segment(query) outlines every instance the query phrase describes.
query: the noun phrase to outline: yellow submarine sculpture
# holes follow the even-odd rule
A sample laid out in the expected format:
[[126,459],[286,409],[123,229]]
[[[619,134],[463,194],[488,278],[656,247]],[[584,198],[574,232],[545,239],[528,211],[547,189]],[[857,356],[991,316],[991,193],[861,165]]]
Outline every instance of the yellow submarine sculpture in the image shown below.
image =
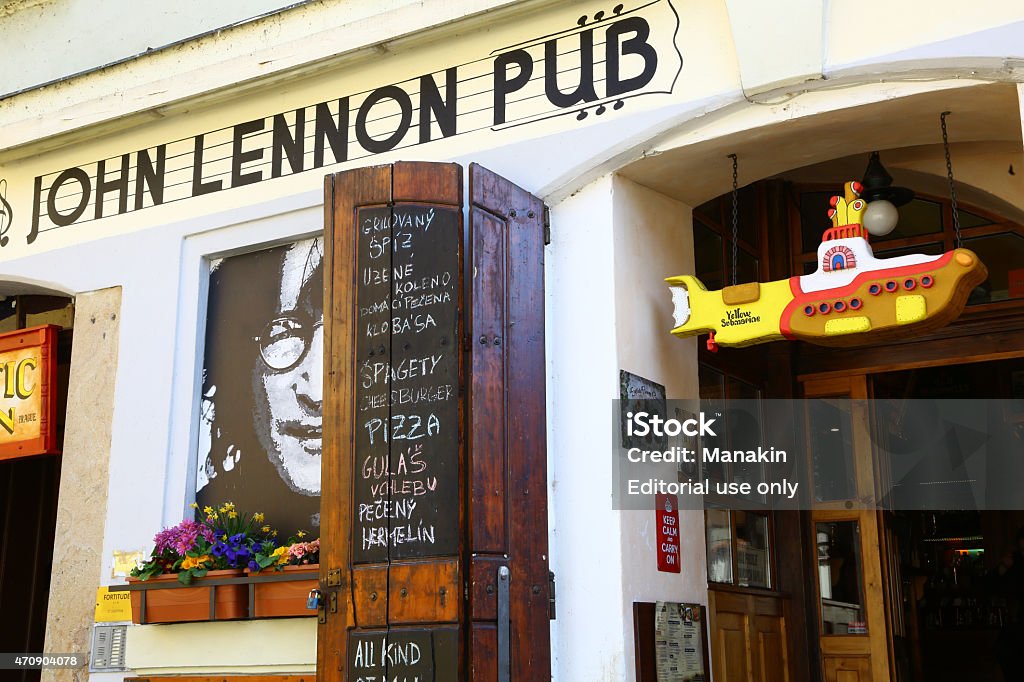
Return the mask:
[[719,345],[737,347],[784,339],[794,339],[827,346],[851,346],[871,341],[883,341],[922,333],[947,325],[960,315],[972,290],[987,279],[987,269],[974,252],[961,247],[938,256],[913,254],[883,259],[875,258],[860,218],[869,203],[860,197],[862,186],[856,181],[846,183],[844,196],[832,197],[829,215],[833,226],[825,232],[817,252],[817,270],[810,274],[767,283],[751,282],[709,292],[696,277],[685,275],[667,278],[674,302],[674,336],[685,337],[709,333],[708,348],[715,351]]

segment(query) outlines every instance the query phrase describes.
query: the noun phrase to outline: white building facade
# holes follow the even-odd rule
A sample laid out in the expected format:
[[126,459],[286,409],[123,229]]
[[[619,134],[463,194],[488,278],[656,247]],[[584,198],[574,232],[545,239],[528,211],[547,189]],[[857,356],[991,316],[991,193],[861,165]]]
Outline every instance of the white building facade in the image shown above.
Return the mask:
[[[669,398],[698,398],[698,342],[670,337],[672,304],[663,278],[695,270],[693,208],[731,190],[730,152],[739,154],[741,186],[881,149],[888,165],[942,194],[946,177],[937,114],[948,109],[956,172],[966,201],[1017,220],[1024,214],[1022,123],[1024,116],[1024,7],[1009,1],[964,6],[956,2],[678,0],[626,3],[513,1],[235,3],[178,7],[173,14],[132,3],[0,2],[0,43],[10,80],[0,86],[0,295],[63,296],[74,300],[66,415],[44,651],[86,651],[91,648],[96,588],[123,583],[123,558],[150,550],[153,533],[190,515],[201,458],[203,362],[211,265],[220,259],[320,236],[324,228],[324,175],[396,161],[477,162],[541,198],[550,209],[550,243],[545,249],[548,540],[557,589],[557,616],[550,624],[553,680],[636,680],[633,603],[667,601],[710,605],[704,513],[681,512],[681,573],[658,572],[654,514],[612,509],[610,420],[622,369],[663,385]],[[42,678],[111,680],[153,675],[312,674],[316,667],[316,618],[129,627],[125,672],[45,671]],[[712,668],[723,650],[712,637]]]

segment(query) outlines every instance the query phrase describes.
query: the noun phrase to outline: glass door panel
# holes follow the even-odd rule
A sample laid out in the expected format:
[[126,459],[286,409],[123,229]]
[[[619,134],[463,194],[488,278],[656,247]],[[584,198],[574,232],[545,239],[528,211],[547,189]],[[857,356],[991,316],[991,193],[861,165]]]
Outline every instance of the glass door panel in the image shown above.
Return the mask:
[[806,438],[815,502],[810,515],[817,580],[818,632],[822,661],[822,671],[824,682],[889,682],[892,678],[889,660],[890,645],[886,626],[883,569],[879,548],[881,516],[872,506],[876,488],[874,458],[869,435],[866,377],[856,376],[804,381],[803,388],[807,399]]

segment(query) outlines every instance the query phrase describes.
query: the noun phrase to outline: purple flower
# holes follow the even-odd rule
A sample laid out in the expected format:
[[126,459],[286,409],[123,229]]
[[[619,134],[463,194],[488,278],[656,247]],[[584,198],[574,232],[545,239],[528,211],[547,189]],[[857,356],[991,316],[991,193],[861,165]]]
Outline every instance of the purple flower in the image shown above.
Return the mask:
[[170,548],[175,542],[177,535],[176,528],[169,528],[160,531],[154,536],[155,549],[155,553],[159,554]]
[[196,548],[197,541],[201,537],[210,542],[213,538],[212,529],[205,525],[191,520],[187,520],[171,528],[165,529],[156,534],[154,541],[156,548],[156,553],[162,553],[169,550],[181,556]]

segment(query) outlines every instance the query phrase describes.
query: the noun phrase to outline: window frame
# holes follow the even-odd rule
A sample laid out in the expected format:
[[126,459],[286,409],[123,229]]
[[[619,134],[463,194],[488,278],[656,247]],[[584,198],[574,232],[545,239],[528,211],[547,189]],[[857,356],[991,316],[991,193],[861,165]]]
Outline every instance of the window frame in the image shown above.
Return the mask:
[[[731,193],[726,193],[710,200],[694,208],[692,214],[692,221],[695,227],[698,222],[721,238],[721,269],[714,271],[716,276],[720,273],[723,287],[731,284],[732,267],[731,202]],[[759,181],[740,188],[741,199],[744,192],[753,192],[754,215],[756,222],[754,227],[759,243],[755,245],[745,240],[738,234],[737,242],[739,249],[755,260],[757,267],[756,281],[767,280],[769,271],[767,242],[768,244],[766,200],[763,183]],[[700,263],[695,263],[697,276],[703,283],[705,275],[700,272]],[[741,209],[739,219],[741,225],[743,217]]]
[[[708,570],[708,586],[713,589],[731,589],[777,593],[777,563],[774,515],[764,502],[759,502],[755,499],[725,497],[710,492],[704,497],[708,506],[704,513],[705,547],[705,565],[710,558],[710,546],[707,541],[708,511],[723,511],[728,513],[731,572],[731,582],[712,581]],[[737,511],[763,516],[767,522],[767,547],[766,568],[768,580],[768,586],[743,585],[739,580],[737,522]],[[698,374],[702,371],[710,371],[722,376],[722,405],[727,408],[728,402],[732,397],[733,387],[737,382],[756,388],[759,402],[764,399],[765,387],[762,383],[754,382],[720,365],[707,362],[702,359],[698,363]],[[732,465],[726,465],[726,480],[734,480]],[[701,394],[702,407],[707,398]],[[764,423],[762,414],[760,425],[763,431]]]
[[[776,587],[777,579],[775,525],[774,516],[769,510],[751,509],[736,509],[715,505],[704,511],[704,520],[707,578],[709,589],[734,589],[746,591],[778,592]],[[737,511],[765,518],[767,528],[766,555],[767,586],[740,583],[737,541]],[[710,571],[707,565],[711,557],[707,535],[708,515],[710,511],[727,513],[729,521],[729,539],[731,580],[727,582],[712,580]]]
[[[802,250],[803,228],[799,202],[805,193],[836,193],[835,185],[827,183],[794,183],[790,186],[789,241],[789,265],[791,273],[802,274],[806,265],[817,263],[817,251],[809,252]],[[889,251],[941,243],[943,253],[956,248],[956,234],[953,225],[952,203],[949,198],[915,191],[915,198],[941,205],[942,229],[935,232],[880,242],[871,246],[877,248],[876,255],[882,257]],[[1006,233],[1014,233],[1024,238],[1024,226],[986,209],[958,201],[958,210],[976,215],[991,222],[973,227],[961,227],[961,235],[965,243],[971,238],[991,236]],[[1024,298],[1016,298],[969,305],[965,310],[965,314],[993,312],[1024,308]]]

